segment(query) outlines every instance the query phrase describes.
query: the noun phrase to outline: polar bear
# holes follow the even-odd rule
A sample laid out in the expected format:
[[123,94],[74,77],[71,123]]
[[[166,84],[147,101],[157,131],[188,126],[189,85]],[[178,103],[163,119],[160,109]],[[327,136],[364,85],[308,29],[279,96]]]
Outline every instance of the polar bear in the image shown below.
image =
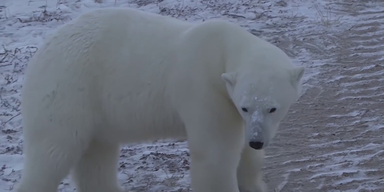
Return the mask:
[[191,156],[191,185],[194,192],[266,192],[261,171],[265,148],[269,145],[280,123],[293,103],[299,98],[304,67],[294,66],[286,54],[275,46],[251,34],[244,29],[230,22],[217,19],[199,23],[193,23],[128,8],[108,8],[88,12],[61,27],[49,37],[30,61],[22,91],[22,105],[25,162],[17,192],[54,192],[63,178],[71,172],[78,192],[121,192],[117,178],[117,169],[119,146],[126,143],[135,143],[170,138],[186,138]]

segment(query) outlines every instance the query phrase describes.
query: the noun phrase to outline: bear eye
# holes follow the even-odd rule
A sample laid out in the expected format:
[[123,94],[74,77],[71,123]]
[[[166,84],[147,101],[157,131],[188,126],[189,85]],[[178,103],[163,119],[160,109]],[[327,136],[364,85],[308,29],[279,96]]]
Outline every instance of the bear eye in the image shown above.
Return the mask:
[[269,111],[269,113],[274,113],[276,110],[276,108],[271,108]]
[[241,108],[243,112],[248,112],[248,109],[246,108]]

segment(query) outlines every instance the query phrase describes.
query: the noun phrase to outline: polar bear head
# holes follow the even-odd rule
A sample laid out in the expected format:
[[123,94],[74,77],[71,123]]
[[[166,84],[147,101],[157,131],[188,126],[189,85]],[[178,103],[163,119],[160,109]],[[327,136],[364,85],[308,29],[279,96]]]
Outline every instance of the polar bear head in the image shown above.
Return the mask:
[[[223,73],[221,77],[225,84],[229,95],[244,121],[245,131],[245,139],[252,148],[257,149],[262,149],[269,145],[270,141],[275,135],[280,123],[286,115],[290,107],[295,101],[299,99],[301,90],[301,80],[304,73],[304,67],[297,67],[290,65],[264,65],[260,63],[255,67],[250,67],[242,68],[248,70],[238,70],[234,72]],[[280,61],[272,58],[270,61]]]

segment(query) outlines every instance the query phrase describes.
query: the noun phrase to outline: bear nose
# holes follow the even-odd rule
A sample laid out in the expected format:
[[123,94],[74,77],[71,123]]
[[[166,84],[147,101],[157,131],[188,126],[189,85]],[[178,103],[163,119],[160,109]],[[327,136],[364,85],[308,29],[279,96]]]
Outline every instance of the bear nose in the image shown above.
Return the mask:
[[262,142],[257,142],[251,141],[250,143],[249,141],[249,146],[254,149],[258,150],[262,148],[264,143]]

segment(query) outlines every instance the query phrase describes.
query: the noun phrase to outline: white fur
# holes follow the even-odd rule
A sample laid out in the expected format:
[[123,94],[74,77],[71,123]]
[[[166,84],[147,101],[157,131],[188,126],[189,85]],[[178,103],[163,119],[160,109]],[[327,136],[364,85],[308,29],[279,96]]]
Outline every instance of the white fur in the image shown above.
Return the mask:
[[[22,98],[22,111],[24,127],[24,145],[25,163],[18,192],[54,192],[62,179],[73,169],[73,177],[80,192],[121,192],[117,179],[117,161],[120,144],[167,138],[187,138],[191,155],[191,179],[194,192],[239,192],[240,187],[242,191],[257,192],[266,192],[266,187],[262,179],[261,167],[264,154],[263,150],[255,150],[248,146],[248,141],[262,141],[268,144],[274,135],[278,125],[287,112],[289,107],[299,96],[303,68],[294,67],[288,57],[278,48],[256,37],[234,24],[219,19],[197,24],[188,23],[171,18],[129,9],[109,8],[87,13],[61,27],[49,37],[30,62],[26,75]],[[272,107],[278,107],[274,115],[264,112]],[[243,106],[248,107],[248,114],[241,111]]]

